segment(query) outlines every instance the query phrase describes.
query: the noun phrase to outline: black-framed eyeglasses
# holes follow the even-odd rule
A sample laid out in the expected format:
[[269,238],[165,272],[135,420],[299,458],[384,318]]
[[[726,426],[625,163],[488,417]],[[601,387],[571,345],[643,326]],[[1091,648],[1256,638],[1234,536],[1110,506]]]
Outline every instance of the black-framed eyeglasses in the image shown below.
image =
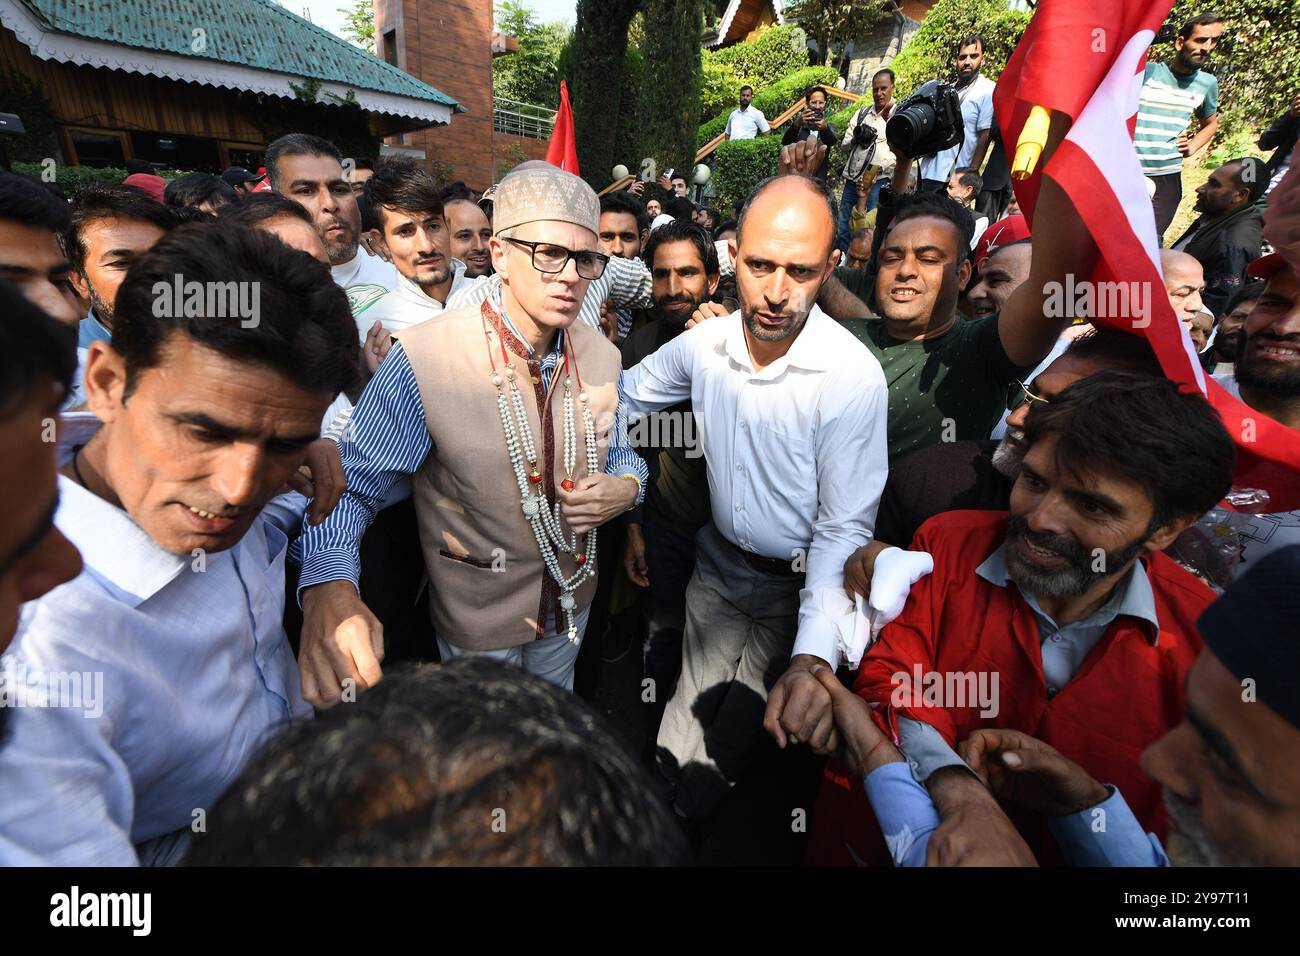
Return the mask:
[[600,278],[604,271],[610,257],[601,253],[590,251],[574,251],[562,246],[551,243],[520,240],[510,237],[501,237],[512,243],[530,249],[533,266],[537,271],[548,274],[557,274],[564,271],[570,259],[574,261],[577,273],[582,278],[592,280]]
[[1027,402],[1037,402],[1045,405],[1050,403],[1048,399],[1031,391],[1026,385],[1018,381],[1013,381],[1008,388],[1006,404],[1007,411],[1013,411]]

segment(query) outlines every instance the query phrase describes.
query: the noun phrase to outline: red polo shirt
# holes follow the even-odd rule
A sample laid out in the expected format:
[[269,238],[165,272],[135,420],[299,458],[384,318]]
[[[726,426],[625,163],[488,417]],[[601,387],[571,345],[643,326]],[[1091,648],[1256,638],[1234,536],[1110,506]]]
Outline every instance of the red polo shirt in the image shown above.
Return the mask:
[[[902,615],[886,628],[860,665],[855,690],[867,700],[884,705],[877,715],[892,727],[898,713],[933,725],[953,747],[980,727],[1014,729],[1041,739],[1086,769],[1097,780],[1118,786],[1143,827],[1164,838],[1166,825],[1159,787],[1141,772],[1138,759],[1143,749],[1181,721],[1184,708],[1184,679],[1203,646],[1193,623],[1216,595],[1162,553],[1143,558],[1155,602],[1158,634],[1143,620],[1123,614],[1114,619],[1064,689],[1048,698],[1036,617],[1016,586],[1000,587],[977,575],[975,570],[1006,539],[1006,512],[956,511],[936,516],[920,527],[911,547],[933,554],[935,571],[914,586]],[[844,776],[829,772],[814,818],[810,857],[821,863],[848,862],[846,843],[863,861],[889,860],[861,786],[849,787]],[[998,673],[999,705],[997,716],[981,718],[978,705],[945,709],[923,706],[891,707],[895,672],[913,673],[918,664],[923,672]],[[1043,862],[1059,860],[1042,819],[1014,811],[1013,818]]]

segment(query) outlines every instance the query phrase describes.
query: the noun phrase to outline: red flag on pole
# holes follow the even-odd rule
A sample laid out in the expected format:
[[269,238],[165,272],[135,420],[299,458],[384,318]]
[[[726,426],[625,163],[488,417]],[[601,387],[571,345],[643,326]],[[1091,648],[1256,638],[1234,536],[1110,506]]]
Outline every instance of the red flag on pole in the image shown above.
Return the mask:
[[[1270,513],[1300,508],[1300,435],[1233,397],[1203,371],[1188,334],[1169,304],[1164,289],[1153,208],[1132,140],[1148,47],[1172,5],[1171,0],[1094,0],[1086,5],[1067,0],[1041,0],[1031,23],[999,79],[994,94],[995,113],[1011,157],[1033,105],[1064,113],[1075,120],[1068,135],[1047,164],[1027,179],[1013,181],[1017,199],[1030,223],[1042,175],[1049,175],[1067,194],[1098,245],[1099,257],[1091,275],[1079,277],[1078,292],[1091,296],[1093,324],[1147,337],[1169,379],[1202,392],[1220,414],[1239,451],[1235,486],[1266,489]],[[1065,288],[1066,298],[1073,300],[1075,289]]]
[[569,99],[566,81],[560,80],[560,103],[546,157],[546,161],[576,175],[580,175],[576,150],[576,142],[574,128],[574,119]]

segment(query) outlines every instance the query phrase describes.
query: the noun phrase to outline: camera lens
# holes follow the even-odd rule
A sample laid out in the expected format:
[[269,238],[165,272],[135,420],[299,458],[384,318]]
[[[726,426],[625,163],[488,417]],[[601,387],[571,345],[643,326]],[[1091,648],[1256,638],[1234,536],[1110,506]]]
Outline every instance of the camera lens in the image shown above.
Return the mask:
[[886,138],[891,148],[911,157],[916,155],[915,144],[924,141],[935,126],[937,116],[932,106],[924,102],[915,102],[895,113],[886,124]]

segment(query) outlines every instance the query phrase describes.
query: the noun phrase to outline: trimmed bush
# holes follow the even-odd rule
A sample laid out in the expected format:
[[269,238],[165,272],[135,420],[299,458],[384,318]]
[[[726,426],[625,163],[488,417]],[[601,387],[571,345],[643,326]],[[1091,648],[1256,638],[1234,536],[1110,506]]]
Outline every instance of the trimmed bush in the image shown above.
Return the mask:
[[712,169],[711,182],[717,194],[716,207],[728,215],[736,201],[745,198],[758,182],[777,173],[780,136],[773,135],[747,140],[728,141],[720,145],[710,158]]
[[[60,164],[56,168],[54,185],[70,199],[74,198],[87,184],[118,184],[130,174],[123,168],[107,167],[72,166]],[[41,179],[44,168],[41,164],[17,162],[12,164],[12,168],[15,173]],[[169,181],[185,174],[190,171],[165,169],[160,169],[155,172],[164,179]]]
[[[800,70],[769,86],[760,88],[755,84],[755,95],[752,105],[761,110],[770,122],[799,100],[808,86],[819,85],[834,86],[839,74],[831,67],[809,67]],[[722,112],[706,123],[700,125],[697,135],[697,146],[702,146],[724,131],[729,114],[736,105],[734,98],[739,89],[738,85],[733,94],[733,102]]]
[[718,51],[706,51],[704,55],[705,63],[713,63],[728,69],[744,83],[752,85],[757,89],[777,82],[788,75],[810,65],[805,32],[795,25],[773,26],[751,41],[740,43]]

